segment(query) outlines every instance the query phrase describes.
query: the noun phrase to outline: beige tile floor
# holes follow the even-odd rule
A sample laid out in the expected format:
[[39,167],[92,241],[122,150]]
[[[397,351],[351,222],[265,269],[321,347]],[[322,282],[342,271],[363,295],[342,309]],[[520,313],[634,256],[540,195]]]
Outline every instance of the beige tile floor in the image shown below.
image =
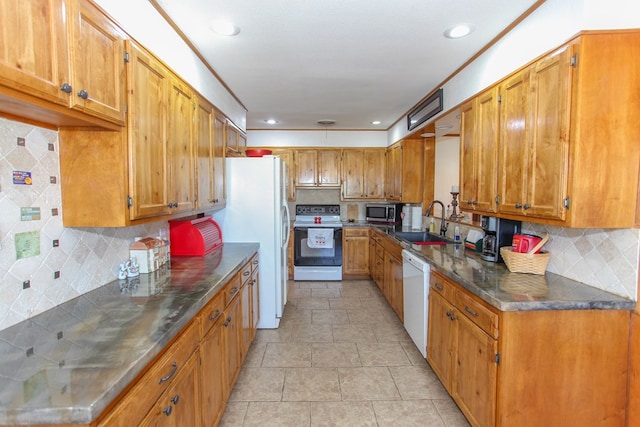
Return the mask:
[[439,426],[460,427],[469,425],[408,336],[401,323],[373,281],[311,282],[296,282],[290,281],[288,300],[279,330],[258,330],[231,395],[220,425],[224,427],[271,426],[277,427],[332,426]]

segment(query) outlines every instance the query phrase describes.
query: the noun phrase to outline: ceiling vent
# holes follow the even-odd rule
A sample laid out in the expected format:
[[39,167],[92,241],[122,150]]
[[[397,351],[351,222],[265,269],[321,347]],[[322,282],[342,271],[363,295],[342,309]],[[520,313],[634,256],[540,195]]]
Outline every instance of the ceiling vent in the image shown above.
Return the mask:
[[407,120],[408,130],[412,130],[420,125],[443,110],[443,89],[441,88],[426,99],[410,112],[407,116]]

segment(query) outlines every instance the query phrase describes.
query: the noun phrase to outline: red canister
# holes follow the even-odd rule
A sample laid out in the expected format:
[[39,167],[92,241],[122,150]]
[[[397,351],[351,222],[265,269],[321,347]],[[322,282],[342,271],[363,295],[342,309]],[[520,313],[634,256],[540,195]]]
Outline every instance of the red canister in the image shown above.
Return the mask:
[[[542,238],[538,236],[529,234],[514,234],[512,242],[512,251],[520,253],[527,253],[540,242]],[[540,249],[535,253],[540,253],[542,249]]]

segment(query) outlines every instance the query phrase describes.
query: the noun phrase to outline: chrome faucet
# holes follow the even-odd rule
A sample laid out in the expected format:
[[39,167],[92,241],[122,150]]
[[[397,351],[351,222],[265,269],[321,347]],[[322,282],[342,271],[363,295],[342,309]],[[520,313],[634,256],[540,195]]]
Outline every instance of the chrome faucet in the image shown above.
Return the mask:
[[437,200],[435,200],[430,203],[426,212],[426,216],[428,217],[431,215],[431,211],[433,207],[434,203],[439,203],[442,208],[442,216],[440,230],[440,234],[441,236],[445,236],[448,226],[445,221],[445,209],[444,205],[441,201]]

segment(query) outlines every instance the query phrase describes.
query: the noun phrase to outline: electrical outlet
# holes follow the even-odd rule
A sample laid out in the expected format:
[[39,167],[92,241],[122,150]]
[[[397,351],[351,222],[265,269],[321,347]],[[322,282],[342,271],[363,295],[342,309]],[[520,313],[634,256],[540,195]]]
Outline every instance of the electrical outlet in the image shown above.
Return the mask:
[[61,273],[59,272],[61,271],[55,271],[54,274],[54,279],[56,279],[60,278]]
[[53,242],[53,247],[59,247],[59,241],[58,239],[54,239]]
[[30,280],[25,280],[27,281],[23,281],[23,289],[27,289],[30,288]]

